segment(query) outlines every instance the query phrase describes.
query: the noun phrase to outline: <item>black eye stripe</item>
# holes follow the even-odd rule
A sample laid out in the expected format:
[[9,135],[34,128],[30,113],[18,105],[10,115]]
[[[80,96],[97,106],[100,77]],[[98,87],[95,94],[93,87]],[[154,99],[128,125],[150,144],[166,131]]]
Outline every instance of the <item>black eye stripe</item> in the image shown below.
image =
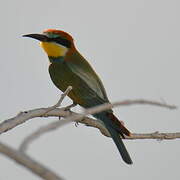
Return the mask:
[[49,43],[50,42],[52,42],[50,41],[55,42],[64,46],[68,48],[72,47],[71,46],[71,41],[70,41],[66,39],[62,39],[61,37],[56,37],[58,38],[48,38]]

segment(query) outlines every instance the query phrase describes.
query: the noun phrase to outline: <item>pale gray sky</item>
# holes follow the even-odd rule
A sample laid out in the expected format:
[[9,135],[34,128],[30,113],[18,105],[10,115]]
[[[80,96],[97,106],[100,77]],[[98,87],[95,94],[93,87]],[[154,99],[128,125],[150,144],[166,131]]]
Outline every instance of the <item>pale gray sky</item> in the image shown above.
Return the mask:
[[[179,83],[180,37],[180,1],[176,0],[96,0],[86,1],[82,0],[70,1],[65,0],[39,1],[32,0],[28,1],[19,0],[13,1],[7,0],[0,3],[1,40],[0,47],[1,51],[0,72],[1,91],[0,96],[1,115],[0,120],[4,120],[15,115],[20,111],[41,107],[46,107],[52,105],[59,99],[60,91],[52,84],[47,70],[48,66],[48,59],[35,40],[20,37],[24,34],[31,33],[38,33],[48,28],[57,28],[71,33],[79,50],[89,61],[99,74],[106,88],[110,100],[114,101],[132,98],[145,98],[155,100],[164,99],[167,103],[180,105],[180,87]],[[64,177],[68,180],[79,179],[89,180],[94,179],[106,180],[113,179],[144,179],[148,180],[157,179],[167,180],[180,178],[179,169],[179,160],[180,144],[179,140],[168,141],[144,140],[125,141],[128,150],[132,157],[134,164],[130,167],[123,162],[112,140],[101,135],[98,130],[80,125],[77,129],[73,123],[52,133],[45,135],[31,145],[28,152],[32,156]],[[156,107],[144,106],[135,106],[115,109],[115,114],[124,121],[127,127],[133,132],[145,133],[158,131],[163,132],[173,132],[180,131],[180,110],[172,111]],[[54,120],[38,118],[30,121],[2,135],[0,139],[14,147],[18,147],[23,138],[41,126]],[[0,154],[0,179],[4,180],[15,179],[36,180],[40,179]],[[63,102],[66,106],[71,101],[67,100]]]

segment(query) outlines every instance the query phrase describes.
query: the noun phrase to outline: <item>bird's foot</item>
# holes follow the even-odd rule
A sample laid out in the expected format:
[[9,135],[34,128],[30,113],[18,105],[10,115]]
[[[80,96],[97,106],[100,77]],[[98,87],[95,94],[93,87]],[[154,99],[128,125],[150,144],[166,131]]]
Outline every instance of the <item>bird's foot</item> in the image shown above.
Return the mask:
[[71,105],[67,106],[66,106],[64,110],[67,111],[71,111],[69,110],[77,105],[78,104],[73,102]]
[[60,116],[58,118],[60,121],[62,117]]
[[80,122],[75,122],[75,127],[78,127],[79,123]]
[[[74,103],[73,101],[73,103],[63,108],[64,111],[67,111],[71,113],[71,108],[75,107],[77,104],[78,103]],[[59,119],[60,121],[62,117],[59,117]],[[76,126],[77,128],[77,125]]]

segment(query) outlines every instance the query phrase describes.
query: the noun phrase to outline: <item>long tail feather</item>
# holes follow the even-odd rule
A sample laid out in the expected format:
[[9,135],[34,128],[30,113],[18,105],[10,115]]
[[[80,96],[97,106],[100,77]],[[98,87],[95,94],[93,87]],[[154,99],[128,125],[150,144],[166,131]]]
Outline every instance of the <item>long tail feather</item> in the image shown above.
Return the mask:
[[111,136],[115,143],[121,155],[123,160],[128,164],[132,164],[133,163],[127,150],[124,144],[117,131],[112,128],[108,126],[106,126],[106,127],[111,135]]
[[[117,125],[113,120],[115,119],[110,119],[110,116],[105,112],[103,112],[95,115],[94,116],[103,121],[112,138],[118,149],[121,155],[123,160],[128,164],[132,164],[133,163],[127,150],[121,138],[120,137],[120,133],[123,138],[123,134],[130,135],[130,132],[119,122],[122,126],[117,130]],[[112,113],[111,117],[116,118],[116,120],[118,120]]]

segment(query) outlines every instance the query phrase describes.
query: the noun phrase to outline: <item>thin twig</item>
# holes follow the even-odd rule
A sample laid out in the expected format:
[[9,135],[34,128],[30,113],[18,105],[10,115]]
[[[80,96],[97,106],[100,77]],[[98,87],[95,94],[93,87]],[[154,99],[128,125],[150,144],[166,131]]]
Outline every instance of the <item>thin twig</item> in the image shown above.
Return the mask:
[[85,111],[85,114],[93,114],[103,111],[119,106],[123,106],[136,105],[150,105],[162,107],[170,109],[177,109],[177,106],[173,105],[168,105],[168,104],[155,101],[140,99],[136,99],[138,100],[126,100],[118,102],[112,103],[113,104],[108,103],[90,108]]
[[61,96],[59,100],[56,104],[52,106],[47,108],[46,113],[45,111],[44,115],[49,112],[55,109],[56,108],[61,106],[62,102],[64,99],[72,89],[72,86],[68,86],[68,87],[62,95],[61,93]]
[[60,121],[58,121],[52,122],[47,125],[41,127],[37,130],[31,134],[24,138],[24,139],[20,145],[19,147],[19,151],[23,153],[25,153],[25,152],[28,148],[29,144],[31,143],[42,135],[48,132],[50,132],[54,130],[59,128],[60,126],[61,124],[61,126],[67,123],[65,122],[67,121],[62,120]]
[[33,173],[46,180],[60,180],[64,179],[62,178],[56,174],[48,168],[38,162],[34,160],[29,156],[16,150],[9,146],[4,144],[5,143],[0,142],[0,152],[9,158],[14,160],[21,165],[25,167]]
[[129,140],[138,139],[149,139],[164,140],[169,140],[176,139],[180,138],[180,132],[172,133],[160,133],[157,131],[158,132],[150,133],[141,134],[135,133],[131,135],[133,136],[126,136],[126,139],[131,139]]
[[156,106],[163,107],[170,109],[174,109],[178,108],[174,105],[168,105],[163,103],[152,101],[139,99],[137,100],[127,100],[119,102],[117,102],[110,104],[112,103],[107,103],[90,108],[83,110],[85,111],[81,114],[77,114],[77,112],[74,116],[74,114],[66,118],[66,121],[75,121],[82,120],[85,116],[90,115],[91,115],[107,110],[111,109],[117,106],[135,105],[140,104],[152,105]]

